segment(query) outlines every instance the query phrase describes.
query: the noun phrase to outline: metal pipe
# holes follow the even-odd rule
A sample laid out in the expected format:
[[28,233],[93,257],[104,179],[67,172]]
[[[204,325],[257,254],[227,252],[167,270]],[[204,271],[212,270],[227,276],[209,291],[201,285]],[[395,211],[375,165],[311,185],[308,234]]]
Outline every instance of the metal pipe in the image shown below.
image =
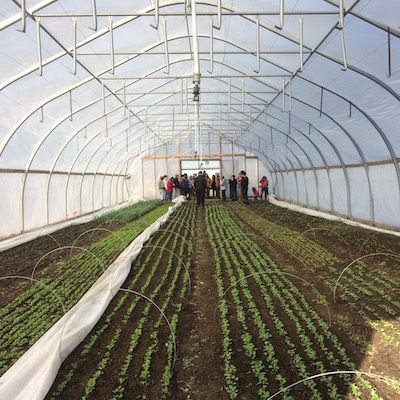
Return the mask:
[[21,0],[21,32],[25,32],[26,30],[26,0]]
[[213,66],[214,56],[213,37],[213,22],[211,18],[210,21],[209,25],[210,33],[210,42],[209,46],[210,56],[210,70],[208,71],[211,75],[213,72]]
[[[92,8],[92,12],[91,17],[92,15],[93,28],[91,28],[92,30],[97,31],[97,11],[96,0],[92,0],[91,3]],[[75,19],[77,16],[74,15]],[[89,14],[88,16],[90,16]]]
[[164,43],[165,56],[166,64],[166,72],[168,75],[170,71],[169,56],[168,44],[167,27],[167,22],[166,17],[163,17],[162,22],[163,27]]
[[73,26],[73,74],[76,75],[77,71],[77,18],[73,18],[72,20]]
[[70,113],[69,120],[72,121],[73,119],[73,113],[72,96],[72,91],[69,91],[69,99]]
[[115,70],[115,65],[114,48],[113,29],[113,18],[111,17],[109,17],[109,27],[108,27],[110,35],[110,46],[111,64],[111,74],[114,74]]
[[244,111],[245,103],[244,87],[244,81],[242,78],[242,94],[241,98],[242,102],[241,100],[242,106],[242,111]]
[[159,25],[159,16],[160,18],[159,9],[159,0],[155,0],[155,25],[151,24],[150,25],[152,28],[157,29],[158,29]]
[[105,94],[105,86],[103,81],[102,84],[102,91],[103,107],[103,115],[106,115],[106,103],[105,99],[106,101]]
[[338,27],[339,29],[343,29],[344,27],[344,0],[339,0],[339,10],[338,23]]
[[228,98],[228,111],[231,111],[231,94],[232,96],[231,87],[231,80],[229,77],[228,84],[229,95]]
[[41,35],[40,30],[41,26],[40,21],[40,17],[37,17],[36,20],[36,36],[37,42],[38,58],[38,62],[39,66],[38,67],[39,75],[42,76],[43,69],[42,56],[41,39]]
[[321,87],[320,98],[320,110],[319,117],[322,117],[323,107],[323,101],[324,89],[325,88]]
[[196,5],[196,0],[191,0],[192,23],[192,34],[194,63],[193,70],[193,83],[200,83],[200,71],[199,50],[198,45],[197,28]]
[[44,106],[40,107],[40,120],[39,118],[40,123],[43,123],[44,121],[44,112],[43,107]]
[[215,28],[219,30],[220,30],[222,25],[222,0],[218,0],[217,3],[217,25],[214,25],[214,29]]
[[286,107],[285,101],[287,100],[285,99],[286,93],[286,83],[284,78],[282,81],[282,88],[281,92],[282,96],[282,100],[281,111],[285,111]]
[[293,112],[292,111],[293,102],[292,101],[292,79],[289,79],[288,86],[289,103],[289,113]]
[[344,33],[344,29],[341,29],[340,32],[341,43],[343,60],[343,66],[342,70],[345,71],[347,70],[347,59],[345,42]]
[[126,81],[124,81],[123,90],[123,94],[124,110],[124,116],[126,116],[127,107],[126,98]]
[[392,74],[392,70],[391,55],[391,35],[390,26],[387,31],[387,37],[388,55],[388,78],[390,78]]
[[259,73],[260,71],[260,22],[259,17],[257,17],[256,22],[256,68],[254,71],[254,72]]
[[303,71],[304,59],[303,47],[304,39],[303,22],[303,18],[299,18],[299,32],[300,50],[300,71]]
[[284,13],[285,15],[284,6],[284,0],[280,0],[280,9],[279,13],[280,19],[280,25],[275,27],[281,30],[282,28],[283,30],[284,22]]

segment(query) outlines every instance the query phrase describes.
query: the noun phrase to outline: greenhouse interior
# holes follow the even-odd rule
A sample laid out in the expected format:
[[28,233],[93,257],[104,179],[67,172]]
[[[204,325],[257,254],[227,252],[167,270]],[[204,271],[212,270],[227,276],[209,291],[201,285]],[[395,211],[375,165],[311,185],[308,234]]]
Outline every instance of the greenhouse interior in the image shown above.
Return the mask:
[[0,400],[120,400],[124,399],[225,400],[400,400],[400,1],[388,0],[0,0],[0,230]]

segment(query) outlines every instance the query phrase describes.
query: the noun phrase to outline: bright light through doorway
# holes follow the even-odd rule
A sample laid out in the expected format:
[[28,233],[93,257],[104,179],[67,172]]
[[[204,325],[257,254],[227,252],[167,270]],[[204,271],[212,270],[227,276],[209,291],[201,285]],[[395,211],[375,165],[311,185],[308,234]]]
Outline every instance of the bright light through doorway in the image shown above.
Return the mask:
[[200,171],[206,171],[209,176],[216,175],[221,173],[221,166],[219,160],[202,160],[204,161],[196,160],[188,160],[186,161],[181,161],[181,168],[182,174],[186,173],[190,176],[196,174]]

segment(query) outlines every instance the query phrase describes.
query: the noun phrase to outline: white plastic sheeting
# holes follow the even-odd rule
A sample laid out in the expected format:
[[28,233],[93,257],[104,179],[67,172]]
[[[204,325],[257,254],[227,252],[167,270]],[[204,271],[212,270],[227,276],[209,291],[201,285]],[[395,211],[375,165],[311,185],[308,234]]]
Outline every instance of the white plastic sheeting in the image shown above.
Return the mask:
[[[95,325],[128,276],[133,261],[137,256],[145,243],[168,219],[175,210],[186,200],[182,196],[174,200],[176,204],[169,208],[168,212],[143,231],[121,254],[108,268],[76,305],[70,310],[17,361],[0,379],[0,399],[27,400],[39,400],[43,399],[51,387],[62,363],[87,335]],[[49,294],[49,301],[57,301],[56,297],[50,300]]]
[[[207,157],[207,152],[199,156],[200,148],[212,146],[211,136],[216,135],[258,159],[279,190],[279,196],[292,201],[375,224],[400,225],[400,136],[397,131],[400,124],[400,32],[398,28],[400,5],[399,1],[344,0],[344,26],[339,22],[339,0],[286,0],[282,17],[279,10],[280,0],[222,0],[221,27],[210,32],[210,20],[218,26],[218,0],[196,0],[200,73],[200,117],[198,130],[193,95],[194,52],[190,0],[160,0],[159,29],[155,29],[155,1],[95,0],[97,14],[93,14],[91,3],[78,0],[50,0],[28,1],[25,19],[21,14],[21,0],[3,0],[0,10],[0,188],[5,206],[0,208],[0,236],[6,236],[67,219],[127,200],[130,195],[128,186],[137,192],[142,190],[126,180],[128,175],[134,177],[137,186],[143,183],[140,158],[156,153],[176,156],[181,142],[179,158]],[[381,168],[388,173],[377,182],[376,174]],[[146,197],[156,196],[156,191],[146,187]],[[257,45],[257,20],[259,24],[259,49]],[[300,18],[303,26],[303,38],[300,33]],[[168,169],[177,167],[168,162]]]

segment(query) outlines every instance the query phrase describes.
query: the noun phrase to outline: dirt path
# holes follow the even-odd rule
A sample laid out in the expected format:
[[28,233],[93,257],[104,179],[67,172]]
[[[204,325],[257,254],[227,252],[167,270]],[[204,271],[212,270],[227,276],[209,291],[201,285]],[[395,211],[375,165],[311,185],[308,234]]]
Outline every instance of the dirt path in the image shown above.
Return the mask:
[[224,400],[229,398],[224,389],[223,363],[221,361],[221,338],[217,316],[214,322],[213,317],[218,300],[214,279],[214,262],[210,247],[208,235],[205,226],[205,210],[201,206],[197,211],[195,231],[195,258],[194,271],[192,271],[192,291],[190,300],[183,311],[182,322],[178,339],[178,360],[176,366],[176,379],[171,399],[182,400]]

